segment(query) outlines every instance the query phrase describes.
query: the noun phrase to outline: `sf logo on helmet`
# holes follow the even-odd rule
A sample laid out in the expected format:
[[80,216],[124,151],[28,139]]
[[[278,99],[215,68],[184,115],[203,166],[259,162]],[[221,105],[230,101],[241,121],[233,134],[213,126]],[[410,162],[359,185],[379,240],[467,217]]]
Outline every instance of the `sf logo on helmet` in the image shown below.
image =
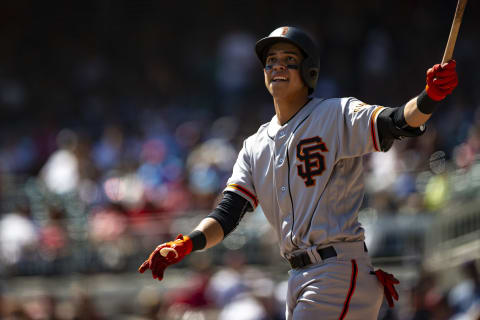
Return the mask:
[[329,152],[327,147],[320,137],[316,136],[311,138],[304,139],[299,142],[297,146],[297,159],[303,163],[297,165],[298,174],[304,181],[306,186],[309,187],[314,186],[316,181],[313,178],[314,176],[321,175],[325,169],[325,159],[321,152]]

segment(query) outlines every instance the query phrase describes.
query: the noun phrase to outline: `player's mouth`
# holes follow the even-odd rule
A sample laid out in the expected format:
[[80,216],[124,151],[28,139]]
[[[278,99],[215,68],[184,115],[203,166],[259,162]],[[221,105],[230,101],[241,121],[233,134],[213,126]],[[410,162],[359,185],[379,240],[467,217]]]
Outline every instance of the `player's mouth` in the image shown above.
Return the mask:
[[273,78],[272,76],[271,82],[284,82],[288,81],[288,78],[285,76],[274,76]]

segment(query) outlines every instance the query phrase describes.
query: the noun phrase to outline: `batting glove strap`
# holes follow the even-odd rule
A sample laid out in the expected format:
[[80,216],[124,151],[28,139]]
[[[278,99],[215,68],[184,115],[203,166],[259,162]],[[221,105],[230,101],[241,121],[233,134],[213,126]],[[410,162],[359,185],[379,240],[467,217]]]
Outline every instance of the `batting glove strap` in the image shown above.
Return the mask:
[[377,277],[378,281],[383,285],[384,289],[384,295],[388,303],[390,308],[394,308],[394,299],[398,301],[399,297],[398,293],[395,288],[394,285],[399,284],[399,280],[395,278],[392,274],[383,271],[383,270],[379,269],[374,272]]

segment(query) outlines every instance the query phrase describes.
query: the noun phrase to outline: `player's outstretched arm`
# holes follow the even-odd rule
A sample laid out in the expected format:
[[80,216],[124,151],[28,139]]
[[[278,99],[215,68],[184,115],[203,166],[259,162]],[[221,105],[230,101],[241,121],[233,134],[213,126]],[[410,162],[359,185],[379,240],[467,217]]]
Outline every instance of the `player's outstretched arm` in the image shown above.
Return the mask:
[[429,119],[436,108],[439,102],[443,100],[447,95],[451,94],[458,84],[458,77],[456,71],[456,60],[450,60],[449,62],[442,64],[437,64],[427,70],[426,77],[426,88],[420,95],[412,99],[405,105],[404,112],[405,122],[411,127],[419,127],[425,123]]
[[138,269],[141,274],[150,269],[154,279],[162,280],[164,272],[167,267],[180,261],[187,255],[193,251],[205,249],[212,247],[222,241],[228,234],[234,230],[247,211],[253,211],[252,207],[246,199],[232,192],[225,192],[222,200],[214,211],[200,222],[193,232],[186,236],[179,234],[175,240],[160,245],[151,253],[149,257]]
[[161,281],[163,278],[165,269],[171,265],[179,262],[187,255],[194,251],[212,247],[222,241],[224,235],[222,227],[215,219],[207,217],[203,219],[193,232],[186,236],[179,234],[175,240],[157,246],[154,250],[138,269],[140,273],[144,273],[145,271],[150,269],[152,273],[152,277]]

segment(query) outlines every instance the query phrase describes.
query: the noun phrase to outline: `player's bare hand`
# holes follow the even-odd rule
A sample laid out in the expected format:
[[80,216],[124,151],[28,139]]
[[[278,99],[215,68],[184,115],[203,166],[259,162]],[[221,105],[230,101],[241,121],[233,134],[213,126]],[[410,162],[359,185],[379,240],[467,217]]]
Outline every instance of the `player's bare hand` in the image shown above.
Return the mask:
[[158,246],[156,248],[150,255],[148,259],[144,261],[137,271],[143,274],[146,270],[150,269],[152,273],[152,277],[160,281],[163,279],[165,268],[180,261],[192,251],[192,242],[189,237],[179,234],[175,240],[170,242],[165,243]]
[[383,285],[385,298],[386,298],[390,308],[394,308],[394,304],[393,300],[394,298],[397,302],[399,298],[399,297],[398,293],[395,288],[394,285],[399,284],[399,280],[395,278],[392,274],[385,272],[380,269],[375,271],[375,274],[380,283]]
[[427,84],[426,87],[426,91],[429,97],[434,100],[437,101],[443,100],[448,94],[451,94],[458,84],[458,78],[456,70],[456,60],[450,60],[450,61],[441,65],[439,64],[435,65],[427,71],[426,80]]

